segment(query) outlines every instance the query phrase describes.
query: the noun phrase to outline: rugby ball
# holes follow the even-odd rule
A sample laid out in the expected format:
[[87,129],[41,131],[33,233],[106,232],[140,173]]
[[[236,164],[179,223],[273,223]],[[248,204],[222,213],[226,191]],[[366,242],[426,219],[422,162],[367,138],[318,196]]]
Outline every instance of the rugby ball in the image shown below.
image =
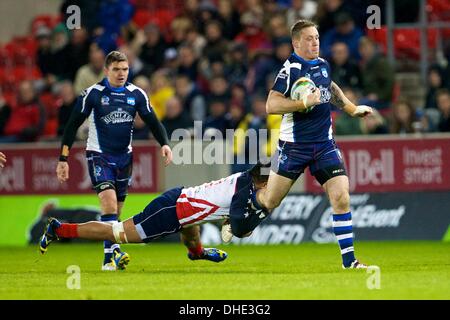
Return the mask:
[[[290,94],[290,98],[293,100],[301,100],[306,99],[306,98],[316,87],[314,83],[311,79],[304,77],[300,77],[302,78],[297,79],[292,86]],[[312,106],[301,112],[310,112],[314,107],[315,106]]]

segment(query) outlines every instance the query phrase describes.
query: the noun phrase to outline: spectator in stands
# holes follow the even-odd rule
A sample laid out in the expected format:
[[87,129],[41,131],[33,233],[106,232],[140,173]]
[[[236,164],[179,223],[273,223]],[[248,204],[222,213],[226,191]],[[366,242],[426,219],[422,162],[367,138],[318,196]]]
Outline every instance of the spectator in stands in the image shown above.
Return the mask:
[[198,89],[195,83],[191,81],[187,75],[181,74],[176,77],[175,82],[175,90],[176,94],[180,99],[183,105],[183,108],[193,121],[202,121],[205,119],[207,110],[206,109],[206,103],[204,97]]
[[246,11],[241,17],[240,21],[243,27],[243,31],[238,34],[233,41],[238,42],[245,43],[247,47],[250,60],[252,60],[256,55],[261,53],[270,54],[272,47],[270,40],[266,34],[262,29],[262,17],[257,16],[254,12],[250,11]]
[[317,6],[318,6],[316,1],[308,0],[292,0],[290,6],[287,10],[286,13],[287,25],[290,26],[296,24],[294,23],[301,19],[306,19],[310,20],[316,15],[317,11]]
[[101,81],[104,77],[103,71],[105,55],[103,51],[95,43],[90,46],[89,59],[89,63],[83,66],[77,71],[74,83],[74,88],[77,95],[81,93],[81,91]]
[[267,78],[276,70],[280,70],[284,62],[288,59],[292,52],[291,36],[287,37],[283,37],[277,38],[273,41],[274,51],[271,56],[260,56],[251,64],[250,71],[247,77],[247,89],[252,93],[263,95],[269,92],[266,90]]
[[196,25],[195,26],[198,31],[202,34],[206,34],[206,25],[211,21],[219,19],[219,15],[216,7],[214,3],[208,0],[203,0],[200,4],[197,11],[197,15],[194,21]]
[[436,92],[436,98],[438,109],[439,109],[441,113],[441,117],[438,128],[440,132],[450,132],[450,92],[446,89],[442,89]]
[[321,33],[325,33],[330,30],[335,26],[336,17],[343,12],[349,13],[353,18],[357,27],[361,29],[365,28],[366,24],[366,12],[368,5],[367,1],[355,0],[323,0],[319,2],[317,10],[316,20],[317,20],[319,25],[319,29]]
[[43,107],[39,102],[32,82],[28,80],[19,83],[18,100],[18,104],[13,110],[4,129],[4,137],[0,138],[0,142],[29,142],[36,141],[44,128],[45,122],[45,111]]
[[428,79],[427,84],[428,86],[426,96],[425,108],[428,109],[432,108],[437,110],[436,93],[438,90],[446,87],[444,70],[438,65],[434,65],[429,68],[428,74]]
[[226,136],[226,129],[232,129],[231,118],[227,112],[227,101],[218,98],[216,99],[209,100],[209,114],[204,123],[204,129],[205,135],[209,135],[212,131],[207,129],[214,129],[218,131],[222,134],[222,138]]
[[180,98],[176,96],[172,96],[166,103],[166,115],[162,122],[167,132],[169,139],[170,139],[173,132],[177,129],[190,129],[193,125],[189,115],[183,108],[183,104]]
[[134,49],[137,53],[137,54],[144,64],[144,69],[146,73],[150,73],[162,67],[164,63],[164,53],[168,46],[158,26],[150,22],[143,30],[138,30],[135,37],[133,45],[134,45]]
[[151,94],[149,95],[152,107],[154,108],[155,112],[159,119],[164,119],[166,112],[166,108],[168,100],[172,98],[175,94],[175,89],[171,84],[169,79],[163,71],[156,71],[151,78]]
[[217,77],[213,77],[210,81],[210,90],[208,95],[207,96],[207,103],[210,104],[212,100],[213,101],[222,100],[226,105],[229,101],[230,97],[230,93],[228,84],[226,79],[222,76],[215,76]]
[[178,46],[184,42],[185,42],[187,35],[188,31],[193,28],[193,25],[192,20],[189,19],[181,16],[182,17],[176,17],[172,22],[170,28],[170,33],[172,37],[170,42],[169,47],[178,48]]
[[392,110],[390,122],[390,133],[397,134],[406,134],[415,132],[413,123],[417,120],[415,116],[416,112],[414,107],[409,101],[405,100],[400,100],[392,105]]
[[168,48],[164,53],[164,60],[163,67],[158,69],[162,69],[166,73],[168,77],[172,79],[176,77],[179,64],[178,55],[177,50],[174,48]]
[[71,30],[71,35],[69,43],[65,46],[64,51],[64,56],[66,60],[65,76],[64,78],[69,80],[73,82],[75,78],[76,73],[78,69],[89,62],[89,48],[91,43],[89,37],[87,29],[83,27]]
[[133,7],[129,0],[115,0],[113,1],[101,1],[98,10],[98,20],[101,30],[96,40],[100,48],[106,53],[115,50],[117,46],[117,40],[121,33],[121,28],[130,21],[134,13]]
[[290,38],[290,31],[284,14],[280,13],[278,13],[270,18],[267,28],[267,33],[269,34],[272,41],[273,47],[280,39],[289,38]]
[[335,23],[336,15],[345,10],[344,5],[345,0],[330,0],[328,1],[320,1],[317,10],[316,20],[318,21],[319,29],[322,34],[324,34],[328,31],[335,27]]
[[355,61],[360,61],[360,54],[358,49],[359,45],[359,40],[364,36],[364,32],[356,26],[354,20],[350,14],[346,12],[342,12],[337,15],[335,22],[335,27],[325,33],[320,43],[321,47],[321,55],[327,59],[331,58],[331,50],[334,43],[339,42],[343,42],[347,45],[349,50],[350,58]]
[[181,45],[178,50],[178,56],[179,64],[177,72],[179,74],[184,74],[188,76],[193,82],[197,82],[198,70],[198,60],[191,46],[185,45]]
[[197,57],[201,57],[202,53],[204,49],[207,44],[207,40],[205,36],[203,34],[199,33],[197,29],[196,28],[192,28],[188,30],[186,37],[185,44],[189,46],[193,49],[194,55]]
[[236,106],[240,107],[243,111],[245,113],[251,112],[251,109],[250,98],[244,85],[240,83],[236,83],[232,85],[231,84],[230,92],[231,96],[230,101],[230,105],[232,106]]
[[55,67],[56,61],[54,58],[52,48],[52,33],[50,29],[46,26],[40,26],[36,31],[35,35],[37,42],[36,62],[45,80],[46,86],[51,86],[56,80],[54,75],[55,73]]
[[58,110],[58,121],[57,136],[60,137],[63,135],[64,129],[68,121],[76,102],[77,97],[74,91],[73,84],[69,81],[62,81],[64,82],[58,83],[56,91],[58,96],[61,100],[61,104]]
[[339,84],[345,87],[349,87],[357,89],[361,89],[361,78],[359,69],[358,65],[351,60],[349,55],[348,46],[343,42],[337,42],[333,44],[331,51],[332,51],[332,56],[330,61],[331,71],[331,77],[334,82]]
[[385,134],[389,133],[389,130],[386,121],[380,113],[375,109],[374,109],[372,113],[363,118],[360,118],[361,122],[361,127],[362,133],[367,135],[376,134]]
[[238,126],[245,116],[246,114],[244,109],[241,105],[231,102],[230,101],[229,116],[230,128],[234,130],[235,128],[236,130]]
[[230,84],[237,83],[243,83],[245,80],[249,69],[248,64],[248,58],[247,47],[245,43],[230,43],[229,57],[229,61],[227,65],[227,78]]
[[394,71],[392,67],[386,59],[382,55],[377,52],[375,44],[372,40],[366,37],[360,39],[359,47],[361,58],[361,65],[360,69],[362,81],[363,94],[367,100],[361,102],[373,106],[379,110],[384,109],[389,107],[392,97],[395,78]]
[[207,58],[210,61],[225,61],[225,56],[227,52],[228,48],[228,42],[224,39],[222,30],[222,26],[218,20],[210,20],[206,25],[205,32],[206,30],[206,37],[207,43],[203,50],[202,56]]
[[11,111],[12,111],[11,107],[7,102],[3,94],[1,87],[0,88],[0,136],[2,136],[4,131],[4,129],[11,115]]
[[234,39],[241,29],[240,20],[240,16],[238,12],[233,5],[232,1],[228,0],[218,0],[218,10],[219,18],[222,23],[224,36],[228,40]]

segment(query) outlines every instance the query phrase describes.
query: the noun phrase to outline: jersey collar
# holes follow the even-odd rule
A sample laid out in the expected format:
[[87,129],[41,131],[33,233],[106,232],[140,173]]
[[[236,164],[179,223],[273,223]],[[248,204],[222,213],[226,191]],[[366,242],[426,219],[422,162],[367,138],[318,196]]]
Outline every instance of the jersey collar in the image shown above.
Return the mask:
[[320,62],[319,58],[317,58],[313,60],[306,60],[301,57],[294,52],[293,51],[292,55],[303,63],[305,63],[315,65],[319,63]]
[[112,87],[109,82],[107,78],[105,76],[104,81],[104,83],[108,89],[109,89],[114,92],[120,93],[124,91],[125,91],[125,86],[121,87]]

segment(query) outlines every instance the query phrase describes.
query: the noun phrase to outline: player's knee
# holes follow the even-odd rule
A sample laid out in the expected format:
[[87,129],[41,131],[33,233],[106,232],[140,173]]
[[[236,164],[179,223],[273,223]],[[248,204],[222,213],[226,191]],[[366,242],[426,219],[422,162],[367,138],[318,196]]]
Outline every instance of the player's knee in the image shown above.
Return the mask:
[[344,209],[348,207],[350,203],[350,198],[349,194],[347,190],[336,190],[338,191],[330,192],[330,195],[329,193],[330,200],[333,205],[333,207],[336,207],[340,209]]
[[264,205],[265,208],[269,210],[270,210],[274,209],[280,205],[281,201],[282,200],[274,197],[268,197],[265,202]]

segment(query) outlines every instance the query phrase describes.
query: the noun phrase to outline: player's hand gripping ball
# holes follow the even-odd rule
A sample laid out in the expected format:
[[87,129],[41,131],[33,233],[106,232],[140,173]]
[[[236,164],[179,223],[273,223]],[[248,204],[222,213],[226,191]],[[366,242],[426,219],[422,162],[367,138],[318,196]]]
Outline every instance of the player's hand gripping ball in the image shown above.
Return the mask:
[[[305,106],[310,102],[307,99],[309,95],[313,93],[317,88],[314,83],[313,81],[308,78],[304,77],[302,77],[297,80],[296,80],[291,89],[290,96],[292,100],[301,100]],[[305,112],[306,113],[311,111],[315,106],[315,104],[309,106],[304,110],[299,111],[301,112]]]

